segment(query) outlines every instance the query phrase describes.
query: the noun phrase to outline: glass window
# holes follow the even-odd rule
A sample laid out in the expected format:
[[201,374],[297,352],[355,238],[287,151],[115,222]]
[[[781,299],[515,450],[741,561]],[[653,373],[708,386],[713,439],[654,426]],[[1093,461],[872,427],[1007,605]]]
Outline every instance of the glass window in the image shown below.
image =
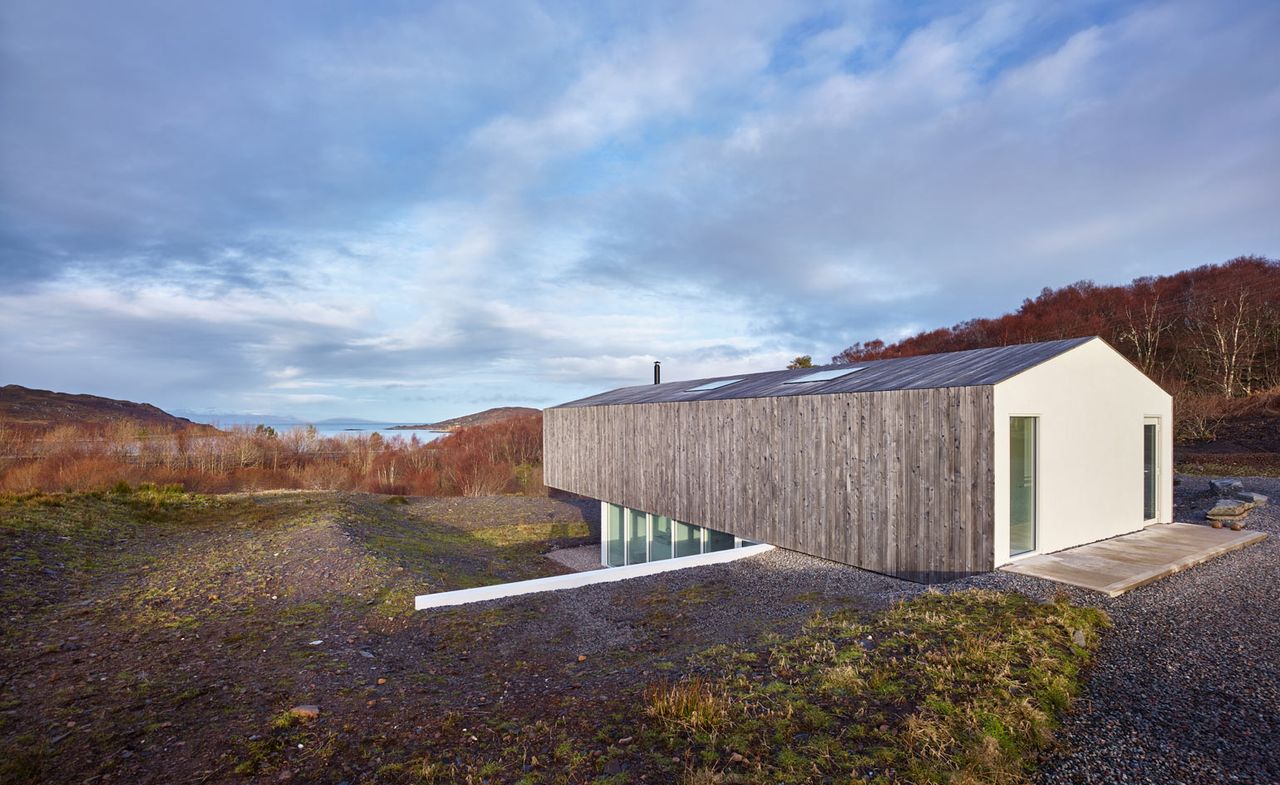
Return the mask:
[[612,504],[606,504],[605,536],[606,540],[606,562],[609,567],[621,566],[625,565],[625,546],[623,526],[623,508]]
[[672,520],[667,516],[651,515],[651,522],[650,560],[654,561],[672,558]]
[[647,521],[648,517],[646,513],[632,509],[628,514],[629,524],[627,558],[627,564],[640,564],[647,562],[648,526]]
[[707,382],[686,390],[686,392],[705,391],[713,390],[733,384],[742,380],[735,378],[733,379],[719,380]]
[[1158,464],[1158,423],[1154,421],[1147,421],[1144,425],[1143,454],[1144,492],[1144,520],[1152,520],[1157,518]]
[[845,367],[814,372],[797,378],[785,380],[784,384],[794,384],[827,381],[842,377],[864,369],[861,367]]
[[676,557],[696,555],[702,552],[702,528],[674,520],[674,549]]
[[706,552],[711,552],[732,549],[735,547],[735,539],[734,535],[708,529],[706,536]]
[[1009,554],[1013,556],[1032,551],[1036,549],[1037,417],[1010,417],[1010,489]]

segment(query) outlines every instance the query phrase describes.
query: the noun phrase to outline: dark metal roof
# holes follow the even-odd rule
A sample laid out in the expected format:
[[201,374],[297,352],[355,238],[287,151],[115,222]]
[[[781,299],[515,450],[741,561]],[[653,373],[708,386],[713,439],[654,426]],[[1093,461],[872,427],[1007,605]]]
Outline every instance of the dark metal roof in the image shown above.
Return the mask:
[[[622,388],[566,403],[561,407],[579,407],[624,404],[715,400],[802,395],[991,385],[999,382],[1096,338],[1083,337],[1070,339],[855,363],[846,366],[836,365],[643,385]],[[794,383],[796,379],[821,370],[845,367],[862,369],[848,375],[827,381]],[[694,392],[689,390],[714,380],[740,380],[713,390]]]

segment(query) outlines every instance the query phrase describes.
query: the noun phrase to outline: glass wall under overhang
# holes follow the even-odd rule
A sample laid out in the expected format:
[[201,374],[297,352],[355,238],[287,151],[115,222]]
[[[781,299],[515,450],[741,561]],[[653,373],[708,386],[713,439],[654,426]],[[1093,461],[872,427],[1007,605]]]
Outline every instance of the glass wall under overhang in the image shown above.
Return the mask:
[[614,567],[696,555],[757,544],[731,534],[689,524],[666,517],[605,502],[603,506],[603,534],[602,563],[610,567]]

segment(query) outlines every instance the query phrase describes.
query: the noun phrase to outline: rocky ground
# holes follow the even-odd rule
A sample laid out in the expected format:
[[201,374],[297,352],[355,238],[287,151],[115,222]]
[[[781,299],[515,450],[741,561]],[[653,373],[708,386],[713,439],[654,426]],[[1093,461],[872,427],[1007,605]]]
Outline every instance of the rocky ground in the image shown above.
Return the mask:
[[[411,611],[414,594],[567,572],[541,554],[594,540],[594,525],[575,504],[541,498],[503,497],[499,516],[487,500],[402,500],[351,494],[275,492],[209,498],[154,494],[11,497],[0,502],[0,600],[5,622],[0,647],[0,782],[209,782],[278,781],[306,771],[313,780],[338,782],[374,770],[429,719],[434,722],[458,707],[489,700],[498,670],[522,667],[508,646],[488,648],[507,623],[530,615],[532,608],[424,615]],[[271,728],[290,708],[305,703],[321,707],[316,732],[291,750],[263,746]],[[475,509],[466,528],[447,523],[462,505]],[[343,763],[319,778],[339,752]]]
[[[0,643],[0,782],[325,782],[422,781],[428,772],[406,770],[406,761],[436,759],[443,772],[468,748],[520,746],[533,769],[578,753],[556,748],[565,728],[578,722],[613,750],[629,732],[615,724],[653,682],[690,673],[706,650],[748,651],[796,631],[817,611],[869,614],[924,591],[918,585],[782,551],[733,563],[432,612],[411,612],[412,594],[562,572],[540,554],[598,537],[593,505],[551,500],[387,500],[359,495],[280,493],[226,497],[138,514],[143,523],[114,522],[108,502],[62,508],[65,531],[34,528],[39,500],[0,508],[4,547],[0,581],[6,624]],[[1060,730],[1061,745],[1037,775],[1043,783],[1280,783],[1280,657],[1280,617],[1272,600],[1280,589],[1280,519],[1275,506],[1253,512],[1248,524],[1276,537],[1115,599],[1069,589],[1072,599],[1104,608],[1115,622],[1076,709]],[[996,573],[947,585],[1016,590],[1051,598],[1061,587],[1032,578]],[[1205,480],[1187,477],[1176,492],[1181,513],[1206,504]],[[1246,480],[1246,486],[1280,500],[1280,480]],[[316,706],[319,716],[300,725],[287,711],[299,705]],[[609,763],[618,782],[626,781],[625,757]]]

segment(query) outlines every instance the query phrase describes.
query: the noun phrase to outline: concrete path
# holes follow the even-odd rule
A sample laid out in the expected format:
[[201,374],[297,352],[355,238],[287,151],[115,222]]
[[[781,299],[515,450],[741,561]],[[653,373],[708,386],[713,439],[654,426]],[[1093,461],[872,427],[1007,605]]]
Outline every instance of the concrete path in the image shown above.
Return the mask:
[[1004,571],[1037,577],[1101,592],[1114,597],[1225,553],[1247,546],[1266,537],[1264,532],[1244,530],[1238,532],[1202,525],[1174,523],[1149,526],[1142,531],[1054,553],[1033,556],[1000,568]]
[[551,559],[576,572],[582,572],[602,569],[601,558],[601,547],[597,544],[554,550],[546,554],[547,558]]

